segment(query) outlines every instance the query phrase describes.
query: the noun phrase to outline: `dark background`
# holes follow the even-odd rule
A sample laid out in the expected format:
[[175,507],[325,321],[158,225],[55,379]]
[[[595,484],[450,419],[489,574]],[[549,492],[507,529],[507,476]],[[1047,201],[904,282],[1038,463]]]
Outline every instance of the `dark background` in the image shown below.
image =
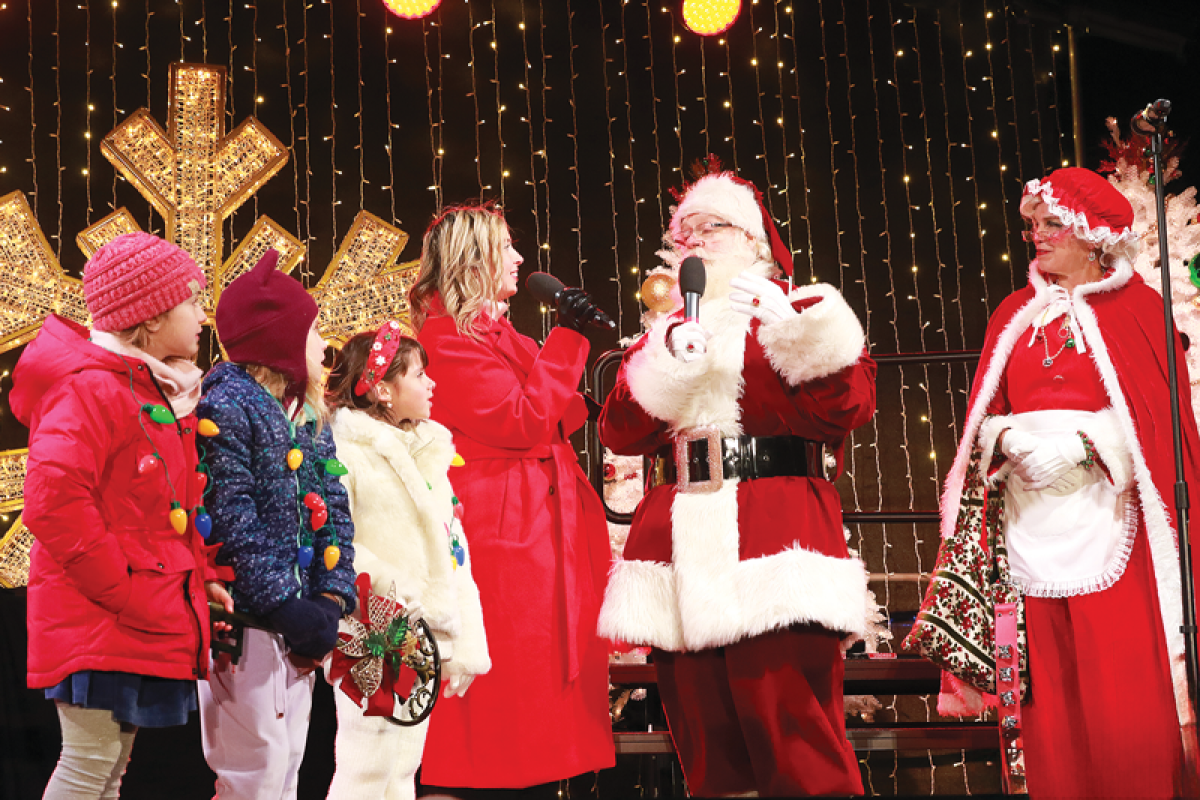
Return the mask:
[[[747,3],[734,27],[721,38],[701,39],[681,26],[677,0],[646,3],[609,0],[445,0],[431,18],[413,23],[387,15],[379,0],[124,0],[109,2],[9,0],[0,7],[0,194],[23,191],[66,272],[78,276],[85,260],[73,243],[78,230],[123,206],[147,229],[161,234],[163,222],[99,153],[99,139],[140,106],[167,126],[167,67],[179,59],[228,69],[227,131],[253,113],[289,148],[290,163],[226,222],[226,256],[262,213],[285,225],[309,247],[301,279],[314,286],[360,208],[393,222],[412,237],[400,260],[417,259],[420,235],[439,205],[484,196],[502,201],[528,271],[541,268],[594,293],[628,337],[641,330],[637,288],[651,268],[672,200],[692,161],[710,151],[760,187],[796,258],[797,281],[821,280],[839,287],[867,325],[874,354],[978,349],[989,312],[1024,280],[1028,261],[1016,207],[1023,182],[1074,160],[1067,24],[1077,36],[1085,166],[1098,167],[1109,115],[1124,120],[1158,96],[1173,100],[1172,128],[1185,140],[1200,128],[1199,4],[1182,0],[1055,2],[1048,0],[805,0]],[[879,369],[879,416],[848,442],[848,472],[838,483],[848,511],[933,510],[957,440],[971,368],[933,363]],[[0,589],[0,797],[37,797],[57,755],[57,725],[50,705],[24,688],[23,595]],[[930,569],[937,544],[934,525],[851,525],[852,542],[877,578],[872,586],[898,626],[916,608],[918,584],[902,576]],[[192,728],[140,736],[124,796],[205,796],[208,789]],[[985,791],[988,784],[953,757],[924,755],[864,765],[874,793]],[[511,305],[517,329],[540,338],[548,320],[524,292]],[[27,433],[6,410],[7,377],[0,379],[0,449],[23,448]],[[319,797],[330,767],[328,745],[314,746],[305,790]],[[882,698],[892,719],[935,719],[930,702]],[[331,742],[330,712],[321,699],[313,735]],[[1196,178],[1197,157],[1187,151],[1175,192]],[[592,336],[594,355],[616,346],[616,334]],[[20,349],[0,354],[0,372],[12,369]],[[535,714],[535,686],[516,705]]]

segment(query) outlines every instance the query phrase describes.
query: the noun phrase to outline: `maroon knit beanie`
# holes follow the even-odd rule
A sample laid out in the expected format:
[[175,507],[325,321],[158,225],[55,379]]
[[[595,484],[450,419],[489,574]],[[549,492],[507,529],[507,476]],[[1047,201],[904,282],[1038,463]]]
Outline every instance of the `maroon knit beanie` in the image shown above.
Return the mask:
[[110,332],[125,330],[170,310],[191,297],[190,282],[195,281],[201,290],[206,284],[204,273],[191,257],[179,247],[158,237],[139,231],[118,236],[97,250],[85,266],[83,276],[85,301],[96,331]]
[[240,364],[256,364],[279,371],[288,381],[287,398],[298,398],[304,395],[308,377],[308,370],[305,356],[307,335],[318,314],[317,304],[299,281],[276,269],[279,253],[271,248],[260,259],[253,269],[234,280],[220,295],[215,314],[218,335],[229,359]]

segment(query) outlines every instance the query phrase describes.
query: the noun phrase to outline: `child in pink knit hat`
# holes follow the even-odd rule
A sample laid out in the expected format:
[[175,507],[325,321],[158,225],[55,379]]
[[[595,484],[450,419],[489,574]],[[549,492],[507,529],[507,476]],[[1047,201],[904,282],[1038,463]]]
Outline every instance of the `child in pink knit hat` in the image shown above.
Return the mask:
[[64,739],[60,760],[46,790],[45,798],[117,797],[137,728],[182,725],[196,706],[196,683],[208,667],[210,598],[233,608],[217,569],[208,560],[202,480],[196,470],[196,416],[201,374],[194,361],[206,315],[198,300],[206,278],[187,252],[157,237],[139,232],[121,236],[99,249],[85,267],[83,284],[93,330],[52,314],[17,362],[10,402],[15,416],[30,429],[23,524],[35,535],[28,588],[28,684],[56,702]]

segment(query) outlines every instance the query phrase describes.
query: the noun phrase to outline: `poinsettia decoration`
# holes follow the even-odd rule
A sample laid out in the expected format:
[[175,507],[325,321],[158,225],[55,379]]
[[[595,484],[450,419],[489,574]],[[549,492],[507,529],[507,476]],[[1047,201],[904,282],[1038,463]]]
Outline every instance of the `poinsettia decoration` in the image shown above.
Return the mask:
[[[361,707],[366,698],[365,716],[384,716],[401,725],[415,725],[427,718],[437,699],[440,680],[440,662],[435,641],[423,621],[410,619],[407,608],[397,599],[394,583],[385,596],[372,593],[370,575],[361,572],[356,579],[360,613],[365,614],[365,621],[348,615],[342,619],[347,629],[339,632],[339,642],[332,656],[329,679],[340,684],[341,690]],[[412,687],[404,694],[397,710],[397,690],[406,686]]]

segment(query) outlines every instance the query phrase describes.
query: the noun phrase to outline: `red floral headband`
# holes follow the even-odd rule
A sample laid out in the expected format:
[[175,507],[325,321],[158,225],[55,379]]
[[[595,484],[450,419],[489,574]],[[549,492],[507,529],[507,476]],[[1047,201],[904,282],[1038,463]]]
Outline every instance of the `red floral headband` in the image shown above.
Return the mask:
[[381,381],[399,346],[402,337],[399,324],[393,320],[389,320],[378,329],[362,374],[354,388],[355,395],[364,395],[372,388]]

